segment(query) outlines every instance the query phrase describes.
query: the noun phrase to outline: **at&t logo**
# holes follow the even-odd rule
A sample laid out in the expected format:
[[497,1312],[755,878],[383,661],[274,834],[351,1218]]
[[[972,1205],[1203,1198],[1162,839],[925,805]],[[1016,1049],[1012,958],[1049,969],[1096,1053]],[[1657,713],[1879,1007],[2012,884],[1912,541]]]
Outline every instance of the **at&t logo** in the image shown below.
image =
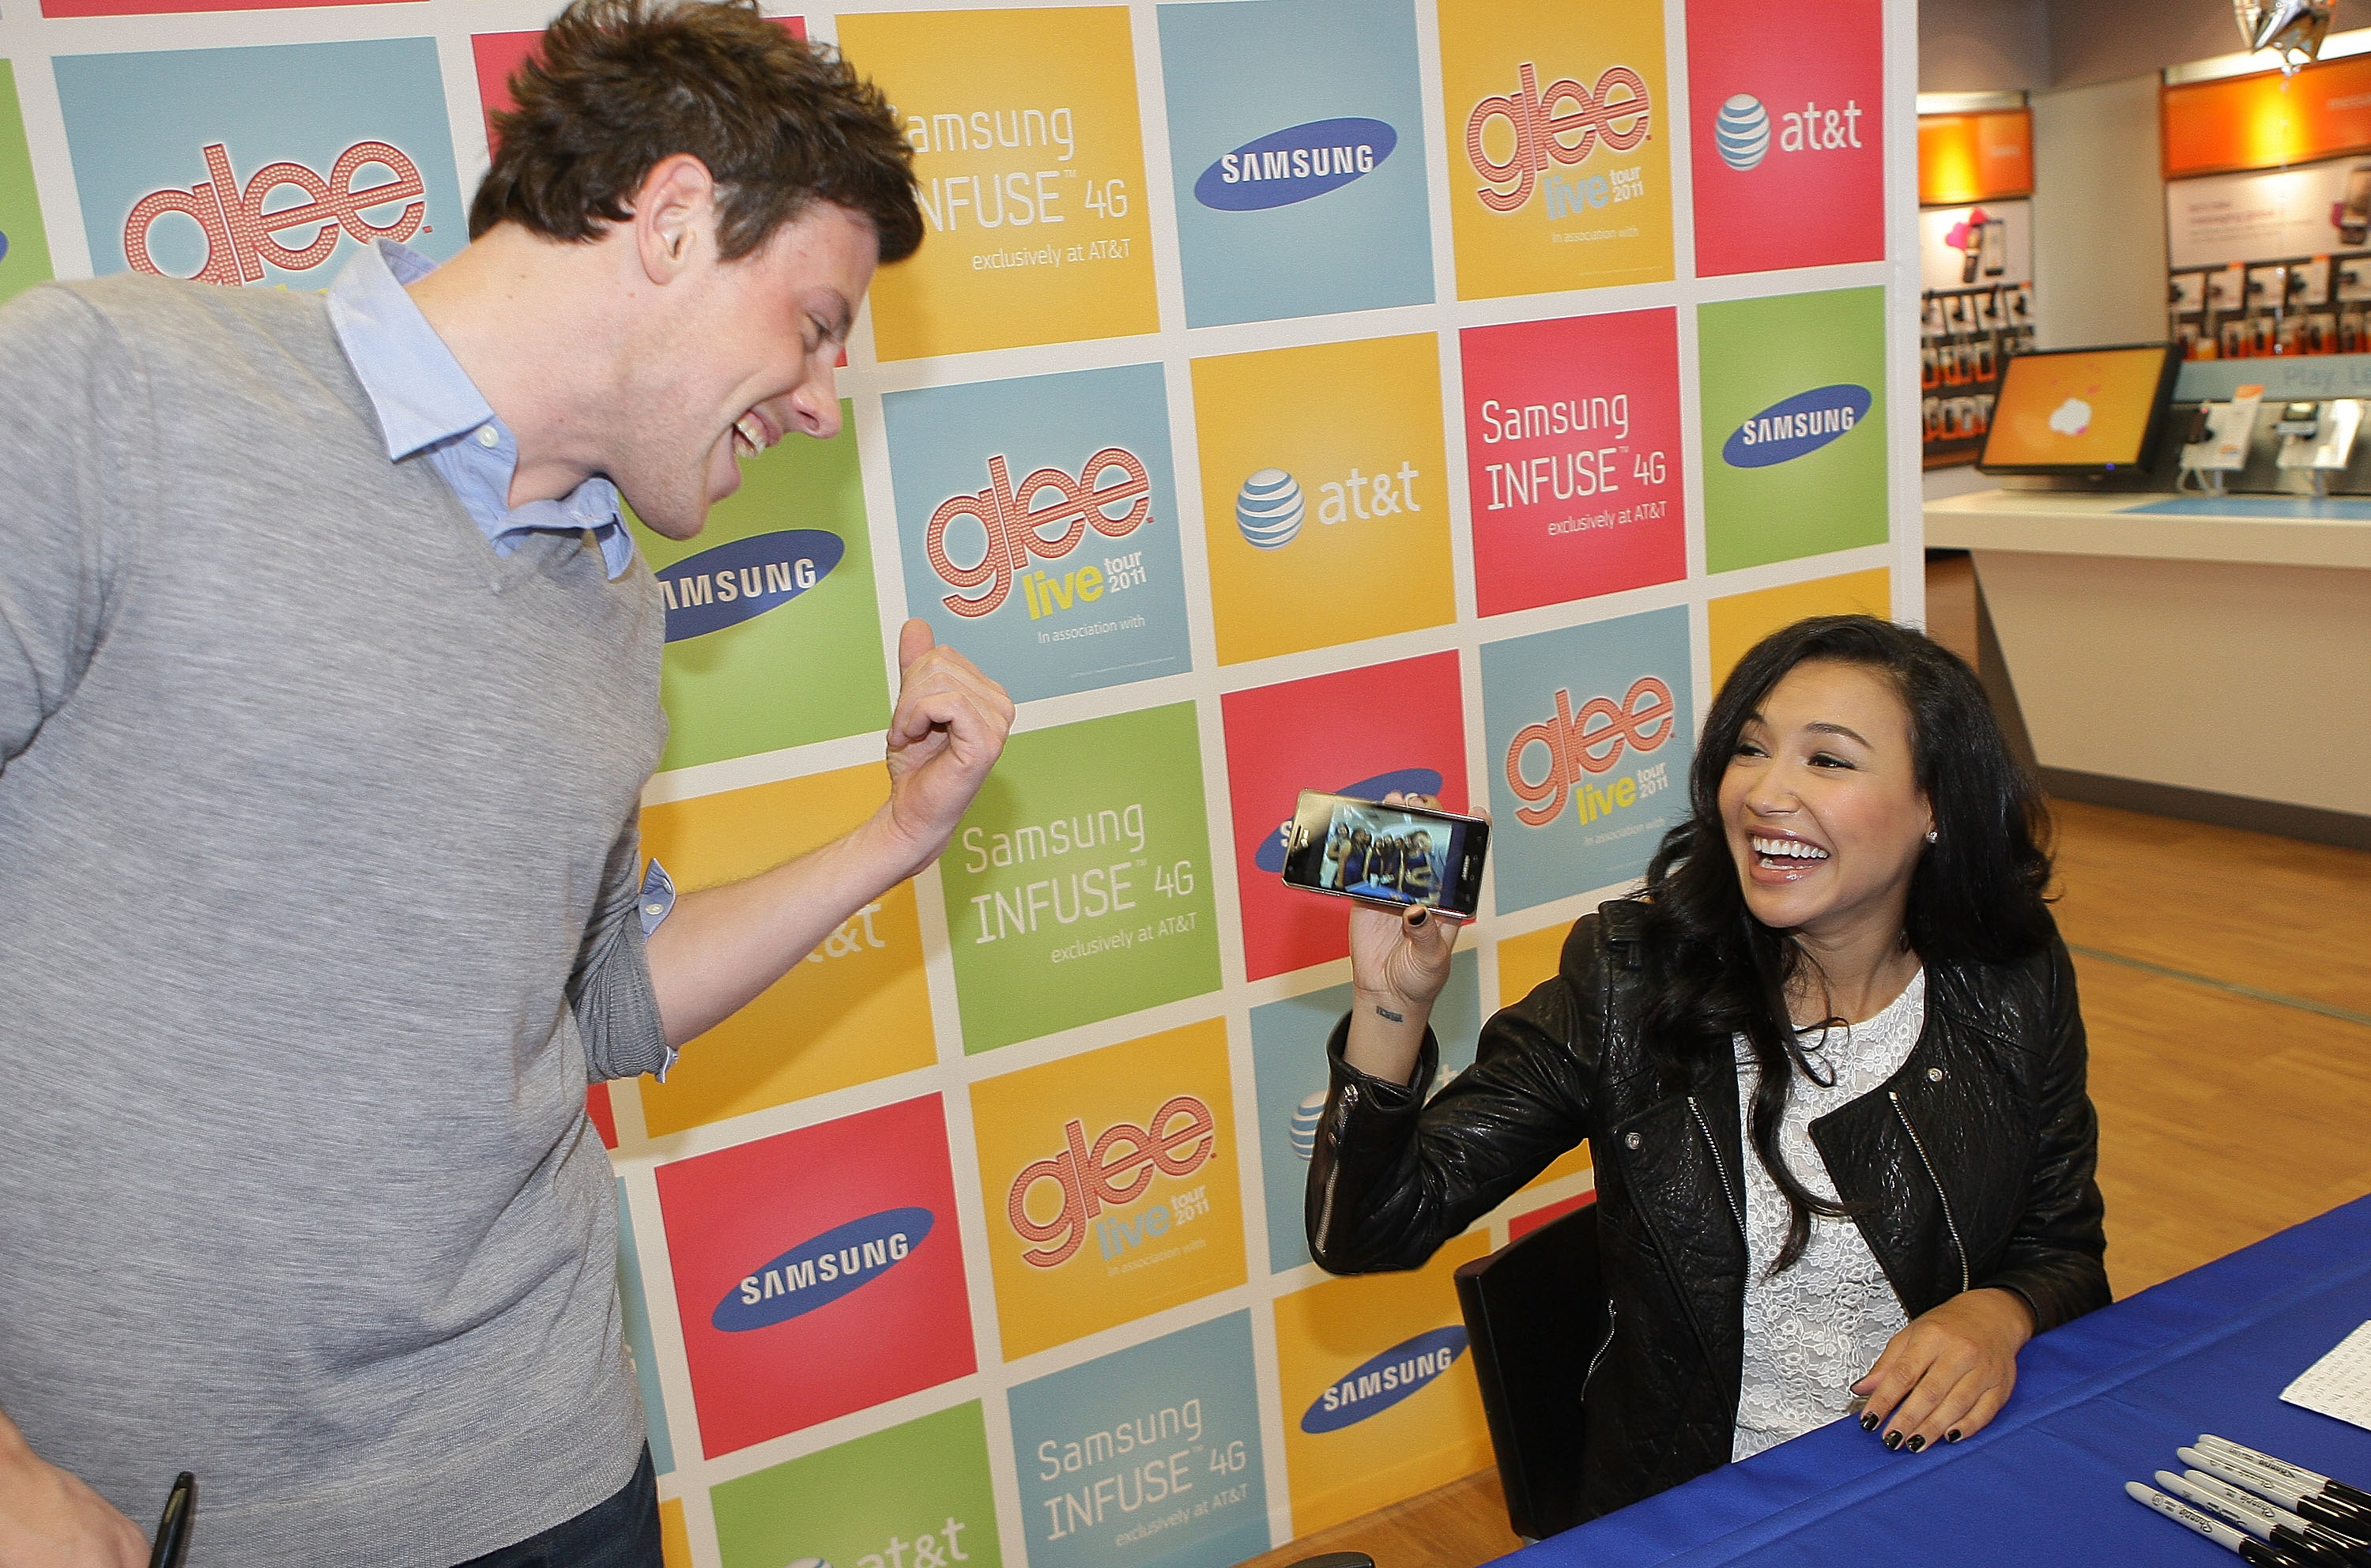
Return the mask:
[[[1143,582],[1140,565],[1131,559],[1111,573],[1091,565],[1057,576],[1031,569],[1032,559],[1058,562],[1075,549],[1089,529],[1115,540],[1134,533],[1150,516],[1151,483],[1145,465],[1129,450],[1113,445],[1094,453],[1075,478],[1057,467],[1035,470],[1015,487],[1003,454],[988,458],[989,484],[977,493],[951,496],[935,508],[927,525],[925,546],[930,565],[945,582],[957,589],[987,589],[977,597],[944,596],[945,608],[965,618],[986,617],[1003,605],[1018,575],[1022,578],[1032,620]],[[957,566],[948,547],[948,531],[959,517],[974,519],[985,531],[985,547],[973,565]]]
[[[240,186],[224,144],[208,144],[202,152],[210,179],[185,190],[167,188],[144,196],[131,209],[122,236],[126,262],[135,271],[167,276],[152,256],[148,239],[156,219],[171,212],[195,220],[206,240],[205,260],[195,279],[227,285],[261,281],[265,263],[285,271],[306,271],[328,260],[342,233],[361,244],[382,238],[405,242],[422,230],[425,213],[424,185],[418,167],[402,151],[386,143],[367,140],[354,144],[337,158],[327,179],[302,165],[284,161],[267,165]],[[265,201],[283,187],[299,190],[306,200],[266,212]],[[387,169],[394,178],[357,189],[354,182],[365,168]],[[403,202],[391,223],[374,225],[364,213]],[[272,236],[290,230],[311,230],[310,238],[292,249]]]
[[[1862,147],[1856,124],[1863,112],[1850,98],[1844,109],[1823,109],[1814,101],[1806,101],[1800,110],[1787,110],[1779,117],[1776,144],[1781,153],[1792,154],[1850,150]],[[1762,164],[1772,144],[1772,118],[1766,107],[1751,94],[1736,94],[1722,102],[1715,119],[1715,144],[1720,157],[1731,168],[1744,173]]]
[[[1584,783],[1584,778],[1605,774],[1616,766],[1627,747],[1643,756],[1660,748],[1675,732],[1676,709],[1670,687],[1660,677],[1646,675],[1633,683],[1619,704],[1605,696],[1592,698],[1575,713],[1568,690],[1559,688],[1555,695],[1555,716],[1516,732],[1505,757],[1505,777],[1509,789],[1525,803],[1515,813],[1527,826],[1544,826],[1563,813],[1568,792],[1584,824],[1663,788],[1660,764],[1650,778],[1626,778],[1603,790]],[[1536,780],[1525,775],[1526,752],[1536,744],[1546,748],[1549,767]]]
[[[1021,1252],[1023,1261],[1042,1270],[1058,1267],[1075,1255],[1093,1228],[1105,1258],[1115,1258],[1207,1213],[1208,1202],[1200,1187],[1176,1195],[1174,1205],[1156,1205],[1133,1220],[1102,1217],[1105,1208],[1130,1205],[1144,1195],[1157,1174],[1184,1179],[1207,1165],[1215,1149],[1215,1120],[1208,1104],[1193,1095],[1176,1095],[1163,1102],[1144,1128],[1122,1121],[1105,1128],[1089,1146],[1079,1119],[1065,1124],[1063,1150],[1023,1169],[1009,1190],[1007,1215],[1014,1232],[1035,1245]],[[1034,1188],[1051,1181],[1058,1189],[1059,1207],[1046,1220],[1034,1219],[1027,1205]]]
[[1719,109],[1716,121],[1716,145],[1719,156],[1729,167],[1742,172],[1757,167],[1767,154],[1770,139],[1770,122],[1766,108],[1752,95],[1739,94],[1728,98]]
[[[1355,518],[1363,521],[1424,511],[1414,491],[1414,482],[1422,473],[1404,459],[1397,469],[1370,474],[1353,467],[1347,476],[1317,483],[1319,524],[1329,526]],[[1234,513],[1239,529],[1247,543],[1262,550],[1280,548],[1299,536],[1306,514],[1306,495],[1297,478],[1283,469],[1266,467],[1248,476],[1237,492]]]
[[[1497,213],[1512,213],[1524,206],[1545,176],[1545,198],[1551,218],[1644,192],[1636,180],[1565,181],[1546,173],[1550,165],[1578,166],[1589,158],[1600,141],[1612,152],[1628,152],[1647,141],[1651,126],[1651,103],[1645,80],[1630,67],[1616,64],[1600,74],[1592,89],[1567,77],[1540,89],[1533,62],[1520,64],[1518,88],[1513,94],[1485,97],[1475,105],[1466,126],[1465,149],[1470,164],[1486,183],[1475,193],[1486,207]],[[1511,149],[1503,159],[1491,156],[1488,144],[1506,135],[1492,129],[1501,120],[1511,133]]]

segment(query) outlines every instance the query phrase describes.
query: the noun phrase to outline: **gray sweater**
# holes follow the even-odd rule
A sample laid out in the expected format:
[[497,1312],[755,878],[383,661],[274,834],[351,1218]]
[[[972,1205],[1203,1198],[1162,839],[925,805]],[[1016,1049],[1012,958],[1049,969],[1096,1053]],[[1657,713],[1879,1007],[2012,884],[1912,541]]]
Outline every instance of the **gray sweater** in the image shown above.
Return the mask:
[[661,1037],[634,911],[637,797],[659,756],[661,606],[642,563],[613,583],[583,539],[546,534],[501,560],[424,457],[394,464],[316,294],[123,278],[33,290],[0,313],[0,1404],[45,1458],[80,1474],[145,1529],[179,1469],[201,1478],[191,1565],[451,1563],[529,1536],[600,1501],[629,1480],[643,1435],[616,1300],[614,1182],[583,1105],[587,1079],[654,1066]]

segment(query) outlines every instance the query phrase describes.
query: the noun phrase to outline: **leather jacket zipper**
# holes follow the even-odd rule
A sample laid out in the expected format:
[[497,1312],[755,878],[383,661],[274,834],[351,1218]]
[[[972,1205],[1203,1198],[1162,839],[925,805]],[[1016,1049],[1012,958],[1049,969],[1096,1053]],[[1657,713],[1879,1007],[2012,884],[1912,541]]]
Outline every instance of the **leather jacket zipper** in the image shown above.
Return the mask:
[[1694,1096],[1689,1095],[1686,1101],[1705,1137],[1724,1192],[1741,1235],[1745,1234],[1746,1227],[1744,1215],[1729,1178],[1720,1159],[1718,1144]]
[[[1323,1251],[1330,1238],[1330,1225],[1340,1166],[1338,1149],[1328,1170],[1323,1193],[1317,1232],[1317,1249]],[[1359,1097],[1359,1086],[1353,1083],[1346,1086],[1337,1102],[1335,1119],[1335,1136],[1337,1146],[1347,1127],[1348,1116]]]
[[1968,1254],[1952,1212],[1948,1194],[1897,1092],[1889,1090],[1889,1097],[1938,1194],[1947,1226],[1960,1258],[1962,1278],[1962,1294],[1972,1288]]
[[1617,1313],[1616,1304],[1610,1300],[1607,1304],[1608,1325],[1604,1341],[1592,1357],[1584,1377],[1582,1394],[1584,1398],[1596,1371],[1610,1349],[1614,1336]]

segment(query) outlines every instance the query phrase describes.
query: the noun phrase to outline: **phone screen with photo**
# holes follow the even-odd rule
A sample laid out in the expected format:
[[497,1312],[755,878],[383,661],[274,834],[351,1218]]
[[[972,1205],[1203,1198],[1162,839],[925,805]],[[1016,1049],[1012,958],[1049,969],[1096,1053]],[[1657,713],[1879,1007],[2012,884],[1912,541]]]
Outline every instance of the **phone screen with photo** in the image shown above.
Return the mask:
[[1469,916],[1478,908],[1480,870],[1486,851],[1488,824],[1481,819],[1304,790],[1295,817],[1285,828],[1290,839],[1282,877],[1290,885],[1379,904],[1437,907]]

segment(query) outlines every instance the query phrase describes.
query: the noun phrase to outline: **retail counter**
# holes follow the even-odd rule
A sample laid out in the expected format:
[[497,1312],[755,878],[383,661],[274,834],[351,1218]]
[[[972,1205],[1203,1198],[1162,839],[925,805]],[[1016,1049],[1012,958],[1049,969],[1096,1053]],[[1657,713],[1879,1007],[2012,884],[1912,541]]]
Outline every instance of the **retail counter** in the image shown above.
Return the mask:
[[1994,634],[2037,759],[2045,769],[2290,808],[2288,815],[2341,813],[2307,836],[2371,842],[2371,500],[1986,490],[1926,503],[1927,546],[1971,550]]

